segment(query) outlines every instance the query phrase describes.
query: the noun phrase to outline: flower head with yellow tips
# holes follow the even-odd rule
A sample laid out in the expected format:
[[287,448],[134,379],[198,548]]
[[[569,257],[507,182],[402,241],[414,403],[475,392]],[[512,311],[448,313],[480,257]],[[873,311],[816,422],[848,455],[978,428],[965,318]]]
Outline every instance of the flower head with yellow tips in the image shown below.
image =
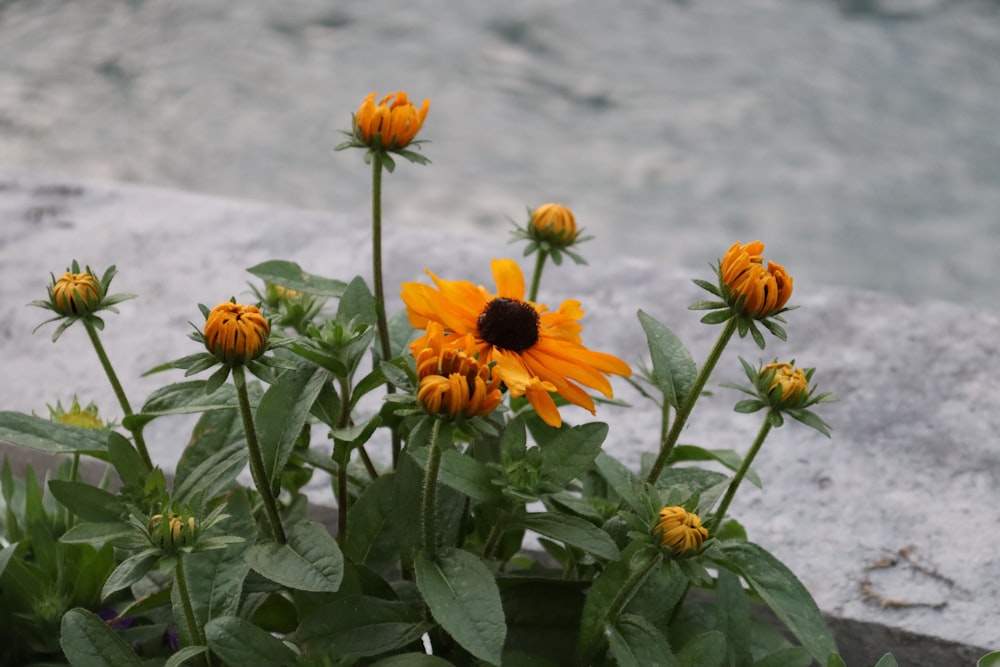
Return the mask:
[[245,364],[264,353],[270,332],[270,324],[256,306],[240,304],[231,301],[220,303],[210,312],[206,320],[204,330],[204,341],[207,349],[220,361],[229,366]]
[[702,526],[700,517],[696,513],[689,512],[679,505],[660,508],[657,521],[653,529],[653,533],[659,540],[661,545],[676,555],[683,555],[697,551],[708,536],[708,530]]
[[418,382],[417,399],[428,413],[452,420],[462,417],[486,416],[501,403],[500,375],[492,375],[488,366],[479,363],[475,357],[473,336],[467,335],[451,344],[446,343],[443,327],[438,322],[429,322],[426,334],[422,339],[423,345],[411,348],[416,361]]
[[763,255],[764,245],[760,240],[745,244],[735,242],[723,256],[716,269],[718,280],[718,285],[696,279],[697,284],[717,297],[719,301],[701,301],[691,305],[692,310],[716,310],[702,318],[703,322],[712,324],[724,322],[734,318],[741,337],[749,332],[759,347],[764,348],[764,339],[756,326],[758,322],[782,341],[788,337],[779,322],[784,322],[781,314],[790,309],[786,305],[793,291],[793,279],[780,264],[768,261],[765,267]]
[[817,415],[809,409],[819,403],[837,401],[829,392],[818,393],[812,381],[816,368],[800,368],[795,365],[795,361],[787,362],[776,361],[755,367],[741,357],[744,372],[752,387],[746,387],[731,383],[723,383],[726,387],[739,390],[753,398],[744,398],[736,404],[735,411],[743,413],[751,413],[764,409],[768,409],[768,417],[773,427],[780,427],[784,422],[783,415],[788,415],[830,437],[829,426]]
[[[628,376],[632,371],[625,362],[610,354],[590,350],[583,346],[580,335],[582,328],[579,322],[584,313],[577,300],[565,300],[555,312],[544,305],[525,300],[525,283],[520,267],[511,259],[498,259],[492,261],[492,273],[497,286],[495,294],[466,281],[445,280],[428,271],[434,285],[413,282],[402,284],[402,294],[411,326],[423,330],[435,322],[443,328],[445,346],[467,346],[471,336],[471,347],[461,347],[467,354],[474,354],[479,364],[490,366],[514,397],[524,396],[548,425],[559,426],[562,420],[551,394],[558,394],[571,403],[595,413],[594,401],[582,387],[594,388],[610,398],[613,394],[608,375]],[[411,345],[411,350],[418,350],[428,345],[426,334]]]
[[116,273],[116,269],[111,265],[100,278],[88,265],[83,271],[75,259],[71,265],[58,279],[52,273],[48,293],[48,299],[32,301],[29,305],[41,307],[54,312],[56,316],[39,324],[35,330],[48,323],[57,320],[63,320],[53,335],[52,340],[57,340],[64,330],[78,320],[88,321],[98,329],[103,329],[105,322],[96,314],[104,309],[116,313],[115,304],[136,297],[131,294],[108,294],[110,284]]
[[351,131],[345,131],[352,139],[337,146],[337,150],[353,147],[366,148],[370,153],[377,152],[382,153],[390,172],[395,166],[385,153],[392,152],[400,155],[414,162],[423,163],[429,162],[425,157],[410,150],[406,150],[408,146],[420,144],[415,139],[422,127],[430,106],[430,101],[425,99],[419,108],[413,104],[404,90],[384,96],[376,103],[377,93],[373,91],[364,99],[353,116]]

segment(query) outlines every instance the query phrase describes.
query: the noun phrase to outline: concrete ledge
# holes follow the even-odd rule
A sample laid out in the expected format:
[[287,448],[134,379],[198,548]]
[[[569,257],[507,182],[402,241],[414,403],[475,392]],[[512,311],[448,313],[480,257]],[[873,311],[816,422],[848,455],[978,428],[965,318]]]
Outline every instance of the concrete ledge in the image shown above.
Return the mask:
[[[778,357],[818,368],[814,381],[841,399],[821,413],[834,429],[831,441],[793,422],[773,434],[756,462],[766,488],[742,492],[731,510],[752,536],[796,572],[834,622],[842,641],[864,635],[875,658],[886,650],[916,656],[914,664],[960,664],[1000,645],[1000,447],[1000,363],[997,315],[941,302],[903,303],[886,295],[797,283],[793,302],[801,308],[788,314],[789,343],[770,340],[763,359]],[[134,404],[173,377],[140,378],[141,371],[197,350],[186,336],[200,302],[210,305],[248,292],[245,268],[274,257],[296,261],[307,271],[339,279],[369,273],[368,227],[363,217],[290,209],[111,183],[84,182],[0,166],[0,337],[8,376],[20,379],[0,386],[0,408],[45,414],[47,403],[70,400],[74,392],[114,417],[118,408],[82,331],[70,329],[54,348],[49,328],[30,334],[46,313],[22,304],[43,297],[49,272],[61,272],[73,258],[101,270],[111,263],[119,267],[113,290],[141,295],[110,316],[103,340]],[[549,267],[542,297],[552,307],[565,298],[579,298],[586,310],[584,338],[588,345],[639,364],[646,343],[634,313],[641,308],[675,330],[700,364],[719,331],[701,324],[686,304],[703,297],[689,278],[710,276],[704,266],[715,257],[691,257],[689,270],[625,258],[579,266]],[[490,283],[488,259],[520,252],[503,238],[455,238],[395,227],[390,219],[385,240],[391,310],[401,306],[391,285],[422,278],[425,266],[442,276]],[[716,387],[693,416],[683,441],[745,451],[759,425],[759,417],[732,413],[736,392]],[[612,424],[607,450],[634,468],[656,442],[658,413],[623,382],[615,390],[632,408],[601,408],[597,417]],[[148,437],[157,462],[169,468],[184,446],[189,425],[181,419],[156,421]],[[763,357],[751,341],[736,340],[722,360],[716,381],[740,381],[738,354],[755,363]],[[951,647],[948,660],[926,662],[931,646]],[[795,257],[774,257],[795,275]],[[566,412],[569,421],[585,421],[589,414]]]

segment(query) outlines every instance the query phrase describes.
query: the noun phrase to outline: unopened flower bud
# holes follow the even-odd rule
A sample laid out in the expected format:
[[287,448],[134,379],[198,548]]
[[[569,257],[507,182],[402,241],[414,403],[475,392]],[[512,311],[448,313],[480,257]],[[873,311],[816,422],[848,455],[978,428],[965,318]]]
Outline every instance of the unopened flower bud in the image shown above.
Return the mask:
[[768,397],[773,407],[785,409],[793,409],[801,406],[808,396],[809,392],[809,384],[807,376],[803,370],[785,362],[775,362],[764,366],[761,371],[761,377],[773,372],[774,376],[768,389]]
[[555,247],[562,248],[573,244],[577,237],[578,231],[574,215],[570,209],[554,202],[541,205],[532,212],[528,227],[529,232],[532,237],[540,241],[545,241]]
[[683,507],[677,506],[663,507],[659,512],[659,518],[653,529],[654,535],[658,536],[663,547],[669,549],[676,555],[680,555],[695,551],[700,548],[703,542],[708,536],[708,530],[702,526],[700,518],[696,514],[686,511]]
[[76,273],[67,271],[56,281],[50,289],[50,297],[52,305],[56,312],[66,316],[85,315],[96,310],[101,301],[100,287],[97,279],[90,272]]
[[265,351],[270,332],[270,326],[267,320],[256,306],[224,302],[215,307],[207,317],[204,330],[205,347],[220,361],[231,366],[244,364],[260,356]]

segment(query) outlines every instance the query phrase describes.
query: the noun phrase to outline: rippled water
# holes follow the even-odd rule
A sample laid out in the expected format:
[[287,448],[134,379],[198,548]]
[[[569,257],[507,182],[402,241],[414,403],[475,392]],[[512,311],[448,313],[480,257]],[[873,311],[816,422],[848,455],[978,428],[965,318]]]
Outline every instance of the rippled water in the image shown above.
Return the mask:
[[768,257],[787,265],[801,289],[820,282],[886,290],[914,299],[943,298],[1000,309],[994,285],[1000,282],[1000,7],[996,0],[743,0],[739,2],[644,0],[516,0],[500,3],[449,0],[373,1],[352,3],[200,0],[0,0],[0,162],[88,177],[110,178],[367,215],[369,174],[358,152],[333,152],[363,95],[400,89],[433,102],[423,133],[431,167],[402,164],[386,181],[385,213],[391,222],[482,236],[504,254],[510,217],[522,221],[526,207],[553,200],[570,205],[595,240],[583,249],[593,262],[623,253],[701,270],[736,240],[764,239]]

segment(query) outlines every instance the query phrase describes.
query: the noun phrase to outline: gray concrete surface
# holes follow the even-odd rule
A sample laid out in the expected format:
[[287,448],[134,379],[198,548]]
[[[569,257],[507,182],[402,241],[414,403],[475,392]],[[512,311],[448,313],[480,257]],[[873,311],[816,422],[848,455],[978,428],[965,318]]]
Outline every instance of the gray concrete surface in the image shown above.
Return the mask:
[[[840,619],[910,633],[981,648],[1000,648],[1000,361],[996,314],[933,301],[911,302],[873,292],[800,286],[792,301],[801,308],[788,314],[789,342],[770,341],[763,358],[779,357],[818,368],[814,381],[841,399],[821,411],[834,430],[832,441],[794,422],[774,432],[755,464],[766,487],[742,491],[730,511],[746,525],[752,538],[776,554],[800,576],[825,612]],[[46,312],[23,304],[44,297],[49,272],[60,274],[73,258],[101,270],[114,262],[120,271],[113,290],[140,294],[109,318],[103,339],[134,403],[176,375],[140,378],[141,371],[198,349],[186,336],[190,322],[201,319],[196,304],[248,296],[246,268],[269,258],[291,259],[310,272],[342,279],[369,272],[370,253],[365,213],[307,211],[117,183],[64,179],[40,172],[0,166],[0,348],[7,380],[0,385],[0,408],[45,414],[47,403],[79,397],[96,401],[106,415],[121,415],[82,330],[70,329],[54,347],[50,327],[31,334]],[[583,301],[586,344],[639,364],[645,340],[634,313],[640,307],[675,330],[700,363],[718,333],[685,307],[701,295],[689,277],[709,278],[707,265],[726,249],[720,246],[715,257],[690,257],[691,269],[626,258],[548,269],[541,294],[550,305],[570,297]],[[464,237],[405,228],[389,219],[385,241],[391,309],[400,307],[394,284],[421,278],[424,266],[447,278],[489,283],[488,259],[519,253],[503,233]],[[759,425],[757,417],[732,413],[737,393],[719,387],[694,413],[683,441],[745,451]],[[633,408],[600,408],[598,418],[612,423],[607,449],[633,467],[656,442],[657,413],[620,381],[615,389]],[[156,462],[169,467],[185,444],[187,424],[182,419],[156,422],[148,437]],[[739,380],[738,354],[756,363],[762,356],[749,341],[736,341],[724,355],[716,381]],[[798,257],[766,254],[795,274]],[[566,410],[565,418],[581,422],[587,415]]]

